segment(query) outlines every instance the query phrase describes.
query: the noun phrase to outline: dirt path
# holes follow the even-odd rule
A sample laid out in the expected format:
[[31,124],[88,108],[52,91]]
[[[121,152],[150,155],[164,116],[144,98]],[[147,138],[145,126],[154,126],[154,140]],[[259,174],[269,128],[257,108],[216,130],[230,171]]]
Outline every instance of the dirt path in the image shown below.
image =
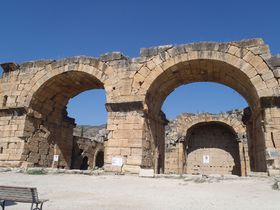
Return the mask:
[[[280,210],[280,191],[273,190],[271,186],[273,182],[271,179],[261,179],[253,178],[233,180],[226,180],[214,183],[197,183],[180,179],[154,178],[141,178],[134,176],[120,176],[106,175],[98,176],[76,175],[30,175],[8,172],[5,173],[0,173],[0,185],[31,186],[37,187],[41,198],[51,199],[44,206],[43,210],[85,210],[102,209],[106,210],[119,209],[131,209],[136,210],[141,209],[145,210],[152,209],[166,210],[185,209],[219,209],[223,210],[230,209],[252,209],[256,210],[273,209]],[[23,210],[31,208],[29,204],[16,203],[7,207],[7,210]]]

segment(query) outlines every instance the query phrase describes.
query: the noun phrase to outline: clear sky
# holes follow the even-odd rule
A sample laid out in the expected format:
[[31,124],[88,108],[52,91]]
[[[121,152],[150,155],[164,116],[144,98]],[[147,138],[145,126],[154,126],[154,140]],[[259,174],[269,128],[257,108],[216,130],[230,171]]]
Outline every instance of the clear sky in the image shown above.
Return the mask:
[[[140,48],[168,44],[178,44],[201,41],[229,41],[257,37],[262,37],[269,46],[273,54],[280,53],[280,1],[274,0],[261,1],[257,0],[236,0],[232,1],[218,0],[174,0],[170,1],[156,0],[140,0],[136,1],[128,0],[107,0],[102,1],[88,0],[2,0],[0,4],[1,11],[0,16],[0,62],[14,61],[19,63],[39,59],[58,59],[71,56],[80,55],[98,56],[109,51],[120,51],[131,57],[138,57]],[[220,85],[215,85],[206,83],[202,84],[198,83],[180,88],[169,96],[163,108],[168,117],[174,117],[182,111],[211,111],[215,112],[224,111],[229,108],[246,106],[245,101],[232,90]],[[69,105],[69,112],[71,116],[77,116],[77,123],[89,124],[106,122],[104,106],[105,96],[102,96],[102,91],[89,91],[74,98]],[[213,101],[218,103],[209,103],[210,100],[205,100],[211,94],[216,95]],[[91,111],[92,115],[82,113],[80,109]]]

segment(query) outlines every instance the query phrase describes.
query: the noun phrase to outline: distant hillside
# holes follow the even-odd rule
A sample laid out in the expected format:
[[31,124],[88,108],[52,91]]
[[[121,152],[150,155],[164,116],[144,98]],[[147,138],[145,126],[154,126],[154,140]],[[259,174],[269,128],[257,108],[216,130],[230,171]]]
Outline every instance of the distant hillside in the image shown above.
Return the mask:
[[81,125],[77,125],[74,129],[73,135],[75,136],[79,136],[91,139],[92,140],[99,142],[103,142],[106,137],[107,134],[106,129],[106,124],[98,126]]

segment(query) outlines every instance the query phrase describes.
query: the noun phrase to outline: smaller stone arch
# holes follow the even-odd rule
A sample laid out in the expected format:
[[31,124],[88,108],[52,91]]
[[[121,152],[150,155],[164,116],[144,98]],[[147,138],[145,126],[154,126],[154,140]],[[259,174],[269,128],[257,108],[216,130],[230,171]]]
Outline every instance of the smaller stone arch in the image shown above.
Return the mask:
[[[217,114],[204,113],[198,114],[185,113],[179,116],[174,120],[169,123],[168,128],[166,132],[166,153],[165,168],[167,173],[173,172],[174,173],[187,173],[187,156],[192,150],[187,151],[188,144],[190,144],[192,136],[192,131],[203,125],[219,125],[225,128],[231,132],[236,140],[233,144],[238,145],[236,152],[238,152],[239,157],[239,161],[237,161],[238,166],[238,170],[236,169],[234,173],[242,176],[247,175],[250,170],[250,162],[248,154],[248,150],[246,128],[242,121],[242,110],[237,110],[232,112]],[[223,149],[221,145],[220,149],[218,144],[217,150]],[[172,166],[172,162],[177,164],[177,166]],[[237,158],[235,158],[235,164]]]
[[183,136],[187,133],[189,129],[197,124],[203,123],[212,122],[222,123],[228,126],[236,135],[238,141],[247,141],[246,136],[246,126],[243,124],[241,111],[240,110],[237,114],[238,110],[237,112],[233,113],[209,114],[211,113],[191,114],[187,113],[179,116],[178,121],[178,131],[179,135]]
[[95,166],[92,168],[97,168],[95,167],[102,168],[104,165],[104,147],[102,145],[98,145],[98,146],[94,154],[93,165]]

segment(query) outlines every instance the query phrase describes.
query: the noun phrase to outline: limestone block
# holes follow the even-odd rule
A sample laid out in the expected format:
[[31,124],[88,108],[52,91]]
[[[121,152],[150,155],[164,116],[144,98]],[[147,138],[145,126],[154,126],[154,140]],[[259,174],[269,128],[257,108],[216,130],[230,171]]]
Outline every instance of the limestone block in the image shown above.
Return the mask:
[[156,175],[155,174],[153,169],[143,169],[141,168],[139,172],[139,177],[145,177],[152,178]]
[[273,75],[274,73],[275,78],[278,78],[276,79],[280,78],[280,67],[278,68],[277,68],[273,70]]
[[134,156],[128,156],[126,162],[126,164],[131,165],[138,165],[139,166],[142,162],[142,156],[136,155],[132,155]]
[[140,166],[128,165],[124,165],[122,169],[122,172],[126,173],[139,174],[140,168]]

